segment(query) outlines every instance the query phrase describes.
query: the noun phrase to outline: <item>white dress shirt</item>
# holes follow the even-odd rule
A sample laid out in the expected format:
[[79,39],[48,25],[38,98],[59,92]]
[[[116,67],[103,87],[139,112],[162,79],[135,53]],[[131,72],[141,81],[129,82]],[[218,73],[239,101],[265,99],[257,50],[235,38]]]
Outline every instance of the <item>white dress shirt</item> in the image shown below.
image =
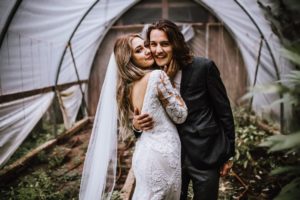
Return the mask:
[[179,70],[175,76],[174,79],[174,83],[175,87],[180,94],[180,87],[182,76],[182,70]]

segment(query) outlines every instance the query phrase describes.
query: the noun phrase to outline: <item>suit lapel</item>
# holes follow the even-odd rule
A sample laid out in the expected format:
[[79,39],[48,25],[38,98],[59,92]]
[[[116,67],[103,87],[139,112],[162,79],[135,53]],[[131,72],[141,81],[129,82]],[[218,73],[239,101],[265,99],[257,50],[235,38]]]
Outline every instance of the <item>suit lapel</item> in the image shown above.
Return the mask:
[[183,66],[182,73],[182,77],[180,87],[180,92],[182,96],[185,93],[187,86],[189,82],[190,80],[191,82],[192,71],[193,73],[193,69],[192,65],[194,64],[190,64],[188,65],[184,67]]

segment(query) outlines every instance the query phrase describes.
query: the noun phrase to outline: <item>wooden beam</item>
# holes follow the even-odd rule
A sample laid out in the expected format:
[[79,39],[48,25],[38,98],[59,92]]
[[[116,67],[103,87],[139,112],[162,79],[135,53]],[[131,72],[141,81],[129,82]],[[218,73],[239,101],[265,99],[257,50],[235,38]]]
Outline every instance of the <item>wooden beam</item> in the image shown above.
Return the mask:
[[11,101],[28,97],[39,94],[46,93],[51,91],[55,91],[55,89],[58,89],[60,91],[68,88],[74,85],[80,85],[78,84],[88,83],[88,80],[83,80],[79,81],[73,82],[57,85],[57,87],[53,86],[46,87],[32,90],[21,92],[10,94],[0,96],[0,103],[5,103]]
[[[132,24],[128,25],[116,25],[111,27],[111,29],[118,30],[126,29],[143,28],[145,24]],[[222,23],[218,23],[212,22],[214,23],[175,23],[179,26],[181,26],[185,24],[191,25],[196,28],[198,27],[211,26],[222,26]]]
[[168,0],[162,0],[162,19],[168,19],[169,17],[169,11]]
[[[170,2],[172,3],[166,2],[168,3],[168,7],[171,8],[182,8],[186,9],[184,8],[195,6],[195,3],[189,2]],[[136,5],[135,8],[139,8],[146,9],[151,8],[149,9],[153,8],[157,8],[161,9],[162,7],[162,3],[143,3]],[[167,0],[162,0],[165,1]]]

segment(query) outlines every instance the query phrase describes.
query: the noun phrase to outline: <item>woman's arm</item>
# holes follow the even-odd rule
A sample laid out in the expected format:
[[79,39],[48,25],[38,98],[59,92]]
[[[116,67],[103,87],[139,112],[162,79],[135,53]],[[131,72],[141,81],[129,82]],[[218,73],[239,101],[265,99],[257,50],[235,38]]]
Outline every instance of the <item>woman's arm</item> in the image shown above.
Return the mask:
[[174,123],[180,124],[184,122],[186,119],[188,112],[185,103],[179,93],[172,85],[167,74],[163,71],[161,71],[157,85],[158,97],[163,106],[167,113]]

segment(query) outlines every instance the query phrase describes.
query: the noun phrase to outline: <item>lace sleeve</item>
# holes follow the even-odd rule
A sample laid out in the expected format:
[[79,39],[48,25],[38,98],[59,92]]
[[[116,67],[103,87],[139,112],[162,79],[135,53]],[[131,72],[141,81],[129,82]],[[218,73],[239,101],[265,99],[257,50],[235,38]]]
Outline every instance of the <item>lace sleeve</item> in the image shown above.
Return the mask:
[[167,113],[174,123],[180,124],[184,122],[186,119],[188,113],[187,110],[185,103],[179,93],[172,85],[167,74],[163,71],[161,71],[157,85],[158,97],[163,106]]

